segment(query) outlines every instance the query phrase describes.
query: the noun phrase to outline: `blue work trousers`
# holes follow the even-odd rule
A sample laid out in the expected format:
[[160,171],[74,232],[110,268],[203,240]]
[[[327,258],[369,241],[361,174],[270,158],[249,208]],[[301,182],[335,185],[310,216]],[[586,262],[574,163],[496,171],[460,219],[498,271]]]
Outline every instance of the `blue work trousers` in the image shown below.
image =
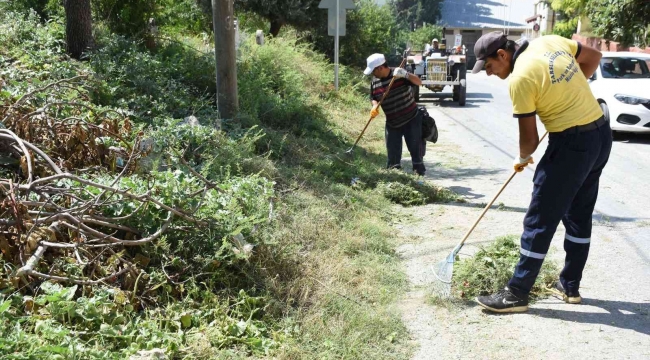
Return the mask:
[[413,170],[420,175],[424,175],[426,170],[423,161],[426,149],[426,144],[422,137],[422,127],[423,115],[419,110],[416,116],[403,126],[394,129],[386,124],[385,131],[385,136],[388,160],[387,161],[387,168],[401,168],[402,144],[403,137],[412,159]]
[[524,220],[524,230],[521,240],[520,259],[507,286],[516,294],[527,295],[533,287],[558,225],[561,220],[566,228],[564,244],[566,255],[564,268],[560,275],[560,281],[566,290],[578,290],[590,247],[592,224],[592,215],[598,195],[599,179],[609,157],[612,145],[612,134],[609,122],[595,122],[600,125],[594,129],[580,132],[578,128],[571,128],[559,133],[550,133],[548,147],[537,167],[534,176],[534,186],[531,202]]

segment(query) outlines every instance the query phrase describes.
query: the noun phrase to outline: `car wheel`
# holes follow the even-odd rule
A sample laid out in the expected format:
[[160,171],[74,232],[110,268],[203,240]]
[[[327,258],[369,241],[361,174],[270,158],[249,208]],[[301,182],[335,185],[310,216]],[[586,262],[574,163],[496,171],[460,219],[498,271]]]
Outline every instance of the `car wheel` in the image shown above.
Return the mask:
[[604,115],[605,120],[609,122],[610,120],[609,110],[607,104],[603,102],[601,104],[600,102],[600,107]]
[[[611,128],[610,115],[609,110],[607,104],[603,102],[602,102],[599,104],[604,116],[605,120],[608,122],[610,122],[610,126]],[[617,131],[613,130],[612,129],[612,133],[613,137],[617,135]]]

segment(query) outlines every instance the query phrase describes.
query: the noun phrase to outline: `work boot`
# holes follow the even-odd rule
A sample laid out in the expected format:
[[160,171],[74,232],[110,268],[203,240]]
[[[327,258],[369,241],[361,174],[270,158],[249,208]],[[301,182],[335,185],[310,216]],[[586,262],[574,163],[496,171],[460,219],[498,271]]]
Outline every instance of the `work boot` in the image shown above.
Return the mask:
[[556,290],[560,292],[562,296],[564,301],[569,304],[580,304],[582,300],[578,290],[568,290],[564,289],[564,288],[560,281],[557,281],[555,285],[555,290]]
[[516,296],[507,286],[505,288],[492,295],[486,296],[480,296],[476,298],[476,302],[484,308],[490,311],[498,313],[507,313],[524,312],[528,310],[528,296]]

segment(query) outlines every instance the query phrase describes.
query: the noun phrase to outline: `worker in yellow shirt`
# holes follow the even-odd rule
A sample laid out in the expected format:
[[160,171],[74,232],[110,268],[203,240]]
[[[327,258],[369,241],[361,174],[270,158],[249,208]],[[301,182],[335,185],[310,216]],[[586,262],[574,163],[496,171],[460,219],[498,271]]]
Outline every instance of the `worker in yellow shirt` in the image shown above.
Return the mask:
[[536,117],[537,115],[549,133],[548,147],[535,171],[532,199],[524,220],[524,231],[521,239],[520,260],[516,266],[513,276],[504,289],[492,295],[478,297],[477,302],[483,307],[494,312],[520,312],[528,310],[528,295],[537,277],[558,225],[562,221],[566,229],[564,244],[566,259],[557,288],[563,292],[565,302],[575,304],[581,302],[579,287],[589,250],[592,226],[592,215],[598,194],[599,178],[608,160],[612,145],[611,129],[590,89],[587,80],[596,70],[602,55],[599,51],[574,41],[553,35],[541,37],[530,42],[515,43],[499,32],[492,32],[482,36],[475,45],[475,54],[478,60],[472,72],[477,73],[484,67],[488,75],[495,75],[502,79],[509,78],[509,89],[514,117],[518,119],[520,152],[514,161],[514,169],[519,172],[534,161],[531,156],[539,144]]

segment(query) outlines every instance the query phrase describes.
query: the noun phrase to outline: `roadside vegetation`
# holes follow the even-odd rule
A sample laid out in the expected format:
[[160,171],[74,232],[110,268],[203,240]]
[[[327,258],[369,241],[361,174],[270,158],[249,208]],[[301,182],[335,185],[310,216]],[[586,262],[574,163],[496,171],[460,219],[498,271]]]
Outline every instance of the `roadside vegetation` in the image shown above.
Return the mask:
[[[0,357],[10,359],[46,358],[123,359],[143,351],[158,350],[170,358],[247,358],[251,357],[400,359],[408,357],[406,330],[394,305],[408,283],[395,253],[395,235],[389,226],[392,203],[408,205],[454,200],[454,193],[426,184],[404,172],[382,170],[385,161],[381,118],[374,123],[353,155],[344,154],[368,118],[367,82],[355,68],[342,68],[340,92],[332,87],[333,71],[326,58],[290,28],[260,47],[244,35],[237,66],[241,117],[223,120],[214,106],[214,55],[201,29],[204,17],[190,17],[193,32],[179,31],[182,21],[171,22],[151,44],[115,31],[110,22],[95,24],[95,49],[81,61],[71,60],[65,52],[65,26],[55,1],[48,2],[52,16],[48,19],[0,0],[0,124],[45,153],[53,162],[30,150],[33,168],[27,168],[28,157],[4,138],[1,142],[0,280]],[[54,175],[57,168],[67,175],[42,183],[34,182]],[[155,240],[129,247],[129,241],[155,236]],[[76,226],[58,227],[71,218],[81,222]],[[34,259],[33,268],[17,276]],[[93,227],[79,225],[90,218]],[[36,257],[45,242],[51,245]]]

